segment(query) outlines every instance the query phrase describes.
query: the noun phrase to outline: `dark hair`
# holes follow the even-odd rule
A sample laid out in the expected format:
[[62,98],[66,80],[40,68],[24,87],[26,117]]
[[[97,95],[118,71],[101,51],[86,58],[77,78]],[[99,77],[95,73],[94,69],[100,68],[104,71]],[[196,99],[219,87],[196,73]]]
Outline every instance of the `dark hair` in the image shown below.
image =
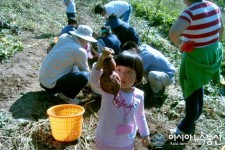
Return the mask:
[[68,25],[75,24],[77,24],[77,20],[75,18],[71,17],[68,19]]
[[195,2],[202,2],[204,0],[190,0],[190,2],[194,3]]
[[137,46],[136,42],[131,41],[127,41],[123,46],[121,50],[122,51],[132,49],[136,49],[137,51],[138,47],[138,44]]
[[101,28],[101,33],[103,33],[107,34],[107,35],[112,33],[111,28],[110,26],[104,26],[102,27]]
[[136,81],[138,82],[142,81],[144,71],[143,68],[143,63],[141,58],[137,53],[130,51],[123,51],[123,52],[119,54],[116,56],[115,57],[115,61],[117,66],[124,66],[129,67],[135,70],[136,74]]
[[102,4],[97,4],[94,9],[94,13],[96,14],[100,14],[105,10],[105,6]]
[[112,13],[112,14],[108,16],[108,20],[115,19],[119,17],[114,13]]

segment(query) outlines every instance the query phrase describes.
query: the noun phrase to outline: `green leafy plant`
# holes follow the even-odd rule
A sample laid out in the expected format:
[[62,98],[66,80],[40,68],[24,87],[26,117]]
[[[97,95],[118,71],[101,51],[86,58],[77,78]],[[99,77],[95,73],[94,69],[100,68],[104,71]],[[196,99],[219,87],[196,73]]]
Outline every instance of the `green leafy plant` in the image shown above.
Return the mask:
[[22,51],[23,49],[23,45],[20,38],[16,36],[14,36],[11,34],[10,33],[11,31],[6,29],[1,32],[0,33],[0,60],[7,59],[12,56],[18,51]]
[[[30,0],[16,1],[18,0],[12,0],[0,2],[1,7],[0,22],[0,60],[8,59],[12,56],[18,51],[22,51],[24,46],[21,41],[19,33],[16,31],[19,29],[25,31],[30,31],[34,33],[37,38],[49,38],[54,37],[58,34],[60,29],[68,22],[65,20],[60,18],[67,18],[63,16],[64,14],[57,13],[57,9],[53,9],[50,11],[46,11],[48,6],[43,5],[42,1]],[[63,5],[58,5],[58,7],[65,6],[60,2],[56,1],[55,3],[59,3]]]
[[[166,5],[158,3],[161,1],[156,1],[156,0],[152,2],[148,2],[148,1],[140,3],[139,1],[134,1],[133,0],[132,5],[135,10],[135,12],[136,16],[141,17],[145,19],[149,22],[149,26],[153,27],[157,27],[162,35],[164,35],[164,37],[168,37],[168,33],[170,28],[175,21],[181,10],[180,8],[175,9],[171,9],[171,8],[176,5],[172,3]],[[150,6],[154,6],[157,2],[157,5],[152,9],[154,7],[148,7]]]

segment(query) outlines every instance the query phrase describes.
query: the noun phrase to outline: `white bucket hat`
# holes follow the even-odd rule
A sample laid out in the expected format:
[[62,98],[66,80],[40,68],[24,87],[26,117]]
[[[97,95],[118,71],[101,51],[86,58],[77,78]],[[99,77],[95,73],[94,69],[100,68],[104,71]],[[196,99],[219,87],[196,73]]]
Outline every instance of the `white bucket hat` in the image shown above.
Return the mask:
[[86,25],[79,25],[77,29],[74,31],[69,31],[70,33],[71,34],[79,37],[87,41],[92,42],[97,42],[97,41],[96,39],[92,37],[93,31],[94,30],[90,27]]

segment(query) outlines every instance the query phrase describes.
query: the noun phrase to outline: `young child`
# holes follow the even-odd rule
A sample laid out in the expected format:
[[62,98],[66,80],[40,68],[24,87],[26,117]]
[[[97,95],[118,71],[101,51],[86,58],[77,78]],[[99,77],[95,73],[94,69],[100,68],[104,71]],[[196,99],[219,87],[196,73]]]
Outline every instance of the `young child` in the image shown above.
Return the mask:
[[145,116],[144,109],[144,92],[132,86],[136,83],[141,81],[143,76],[143,64],[141,58],[136,54],[129,51],[125,51],[116,56],[115,60],[116,64],[115,72],[119,75],[121,82],[121,87],[119,92],[117,96],[105,92],[100,88],[100,84],[99,79],[102,73],[102,67],[104,59],[107,58],[112,57],[113,53],[113,50],[108,48],[104,48],[97,62],[93,66],[93,68],[90,79],[90,83],[92,87],[100,92],[102,96],[101,107],[99,111],[99,120],[96,131],[96,144],[97,150],[104,150],[108,149],[113,150],[134,150],[134,142],[136,134],[137,128],[142,138],[142,144],[147,147],[150,143],[149,135],[149,131]]

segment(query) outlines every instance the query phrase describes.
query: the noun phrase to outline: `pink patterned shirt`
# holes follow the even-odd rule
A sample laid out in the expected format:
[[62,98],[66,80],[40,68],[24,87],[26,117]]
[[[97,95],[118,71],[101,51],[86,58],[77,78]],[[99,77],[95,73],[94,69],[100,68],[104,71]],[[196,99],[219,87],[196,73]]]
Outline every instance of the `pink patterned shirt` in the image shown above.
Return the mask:
[[[149,131],[144,111],[144,92],[134,87],[132,92],[126,93],[120,90],[119,93],[114,99],[114,95],[108,94],[101,90],[99,82],[99,79],[103,71],[98,70],[93,67],[90,80],[90,83],[93,88],[101,93],[102,97],[101,103],[101,107],[99,111],[99,120],[96,131],[96,138],[103,144],[108,146],[125,147],[132,144],[135,139],[137,128],[141,136],[149,136]],[[132,127],[133,129],[125,133],[124,133],[126,129],[120,127],[125,125],[126,126]]]

